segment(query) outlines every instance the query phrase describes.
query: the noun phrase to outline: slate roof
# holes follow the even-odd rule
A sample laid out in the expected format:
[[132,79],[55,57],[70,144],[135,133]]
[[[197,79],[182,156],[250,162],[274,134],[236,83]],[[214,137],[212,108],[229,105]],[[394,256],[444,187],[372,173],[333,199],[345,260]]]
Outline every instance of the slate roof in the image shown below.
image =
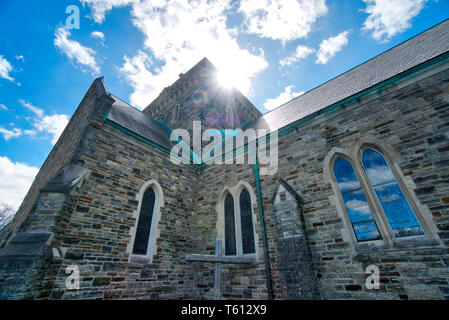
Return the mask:
[[410,39],[337,77],[287,103],[255,120],[251,121],[244,129],[268,129],[271,133],[303,118],[387,80],[397,75],[449,51],[449,19]]
[[143,138],[153,142],[168,150],[172,149],[172,144],[170,141],[170,133],[165,129],[163,125],[146,114],[134,108],[125,102],[112,95],[111,96],[115,101],[112,105],[107,116],[107,120],[111,121],[120,126],[133,132]]

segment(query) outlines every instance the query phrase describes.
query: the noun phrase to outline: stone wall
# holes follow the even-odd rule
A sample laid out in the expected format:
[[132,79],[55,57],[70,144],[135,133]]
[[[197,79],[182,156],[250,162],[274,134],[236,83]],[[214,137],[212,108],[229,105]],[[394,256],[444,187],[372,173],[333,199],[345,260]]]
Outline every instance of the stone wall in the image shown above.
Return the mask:
[[320,298],[319,290],[316,275],[316,271],[312,260],[308,238],[304,223],[303,211],[301,206],[302,198],[285,182],[281,180],[273,201],[273,210],[276,222],[276,255],[272,257],[273,265],[273,277],[275,285],[276,298],[281,299],[308,300],[315,300]]
[[[248,191],[256,197],[256,183],[253,165],[212,165],[203,169],[197,186],[198,190],[195,199],[195,212],[193,213],[191,229],[194,235],[192,239],[196,254],[215,254],[215,242],[218,235],[218,206],[223,205],[220,199],[227,189],[235,188],[242,182],[246,183],[251,187]],[[261,222],[259,212],[259,207],[254,198],[252,202],[255,218],[253,222],[256,234],[256,249],[257,263],[247,266],[228,264],[222,265],[221,294],[221,299],[268,299],[266,280],[266,271],[264,263],[264,252],[262,240]],[[210,285],[214,283],[215,264],[198,263],[197,271],[199,295],[208,298],[213,298]]]
[[91,86],[84,97],[63,133],[48,156],[45,162],[41,168],[23,201],[13,220],[10,224],[0,231],[0,249],[13,233],[17,231],[35,205],[39,195],[39,190],[49,181],[55,177],[59,170],[71,162],[76,155],[75,151],[80,142],[85,130],[95,113],[102,113],[104,103],[100,100],[106,98],[105,91],[102,79],[96,79]]
[[[195,176],[195,168],[188,166],[176,166],[172,164],[166,154],[147,146],[109,126],[99,118],[92,122],[78,151],[90,173],[83,184],[72,196],[76,200],[73,206],[74,211],[66,225],[64,235],[53,246],[62,248],[66,252],[51,297],[65,299],[101,298],[106,299],[132,299],[183,298],[191,297],[194,279],[191,265],[186,262],[184,258],[186,253],[191,253],[189,222],[192,208],[193,190],[191,178]],[[151,180],[157,181],[162,187],[164,200],[159,224],[160,236],[157,240],[157,252],[153,257],[152,263],[130,260],[129,244],[131,240],[130,229],[137,223],[134,214],[138,206],[136,197],[144,183]],[[69,265],[76,265],[80,267],[81,289],[72,291],[65,288],[65,268]]]
[[[414,83],[398,84],[375,94],[316,117],[301,125],[293,127],[279,139],[279,176],[286,180],[304,199],[304,216],[322,296],[327,299],[448,299],[449,261],[449,234],[448,230],[449,220],[448,182],[449,146],[449,71],[444,71]],[[348,235],[349,231],[338,211],[342,211],[335,192],[325,174],[325,158],[333,148],[351,148],[362,139],[371,139],[387,145],[397,154],[394,161],[404,177],[404,183],[417,198],[420,211],[435,227],[434,235],[439,241],[438,245],[428,246],[417,241],[407,249],[394,248],[358,252]],[[271,203],[277,179],[273,177],[264,177],[261,182],[270,250],[270,254],[275,254],[277,245],[275,239],[276,211]],[[380,290],[367,290],[365,283],[368,276],[365,271],[370,264],[380,267]]]

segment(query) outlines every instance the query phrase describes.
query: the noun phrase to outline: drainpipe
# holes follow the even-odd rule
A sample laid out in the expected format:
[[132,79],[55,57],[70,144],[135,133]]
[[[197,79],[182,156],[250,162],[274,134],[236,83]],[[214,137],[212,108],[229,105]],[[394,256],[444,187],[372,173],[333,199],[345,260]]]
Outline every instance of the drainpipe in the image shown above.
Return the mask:
[[261,226],[262,237],[264,249],[264,257],[266,277],[266,283],[268,294],[268,299],[273,301],[273,295],[271,277],[271,273],[269,261],[268,249],[266,233],[264,219],[263,207],[261,191],[260,185],[259,174],[258,160],[257,153],[257,141],[256,144],[256,151],[254,152],[255,158],[254,170],[255,174],[258,202],[259,211]]

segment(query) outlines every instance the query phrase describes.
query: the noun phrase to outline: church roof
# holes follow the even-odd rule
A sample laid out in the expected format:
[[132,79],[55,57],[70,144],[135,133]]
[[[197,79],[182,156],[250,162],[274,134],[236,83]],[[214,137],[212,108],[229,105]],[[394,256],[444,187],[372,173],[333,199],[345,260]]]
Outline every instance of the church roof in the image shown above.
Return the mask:
[[308,92],[253,121],[248,124],[245,129],[251,128],[256,130],[261,129],[267,129],[271,132],[275,131],[346,99],[392,78],[397,75],[420,65],[449,51],[449,20],[447,20],[412,38],[360,65]]
[[163,124],[155,120],[146,114],[134,108],[120,99],[112,95],[109,95],[115,100],[105,118],[105,119],[118,125],[123,129],[128,130],[137,135],[160,146],[167,150],[171,149],[173,145],[170,141],[170,133],[163,125]]

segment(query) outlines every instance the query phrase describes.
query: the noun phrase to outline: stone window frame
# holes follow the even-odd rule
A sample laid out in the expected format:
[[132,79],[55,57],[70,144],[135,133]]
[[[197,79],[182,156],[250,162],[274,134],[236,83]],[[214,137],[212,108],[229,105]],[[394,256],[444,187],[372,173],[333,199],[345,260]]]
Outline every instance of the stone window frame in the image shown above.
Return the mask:
[[[235,257],[237,258],[242,257],[254,258],[257,260],[259,249],[258,243],[259,238],[256,230],[257,216],[254,210],[254,206],[257,202],[257,199],[253,189],[250,184],[244,181],[241,181],[233,187],[225,187],[220,194],[219,197],[216,208],[217,214],[217,236],[222,240],[223,255],[225,255],[225,209],[224,209],[226,197],[228,193],[233,197],[234,203],[234,216],[235,222],[236,244],[236,255],[229,255],[230,258]],[[250,195],[251,205],[252,221],[254,237],[255,252],[244,254],[243,249],[241,226],[240,196],[243,189],[246,189]]]
[[[376,139],[370,138],[361,138],[356,142],[352,148],[345,149],[334,147],[327,155],[324,162],[324,168],[323,172],[326,179],[331,183],[334,193],[330,198],[330,202],[335,205],[338,215],[344,222],[344,227],[341,231],[344,239],[350,242],[356,250],[400,249],[414,247],[441,246],[442,243],[438,236],[438,230],[432,218],[432,215],[428,207],[421,204],[415,193],[416,185],[410,176],[405,176],[400,168],[401,156],[392,148],[385,143]],[[362,164],[362,158],[363,154],[366,149],[372,149],[378,152],[382,155],[392,171],[405,197],[421,226],[425,234],[418,236],[399,238],[395,237],[393,232],[378,198]],[[345,159],[352,165],[366,198],[379,231],[381,235],[382,239],[359,242],[356,237],[334,173],[334,167],[335,161],[340,157]]]
[[[163,191],[159,183],[155,180],[151,180],[144,183],[136,197],[137,202],[138,200],[138,206],[137,210],[133,212],[133,217],[135,220],[135,225],[130,228],[130,235],[131,237],[127,247],[127,251],[129,255],[129,262],[145,262],[152,263],[153,257],[157,252],[157,247],[156,242],[160,235],[159,223],[161,216],[161,208],[164,207]],[[150,236],[146,255],[133,254],[133,250],[137,228],[144,194],[149,188],[153,188],[155,195],[155,201],[150,231]]]

